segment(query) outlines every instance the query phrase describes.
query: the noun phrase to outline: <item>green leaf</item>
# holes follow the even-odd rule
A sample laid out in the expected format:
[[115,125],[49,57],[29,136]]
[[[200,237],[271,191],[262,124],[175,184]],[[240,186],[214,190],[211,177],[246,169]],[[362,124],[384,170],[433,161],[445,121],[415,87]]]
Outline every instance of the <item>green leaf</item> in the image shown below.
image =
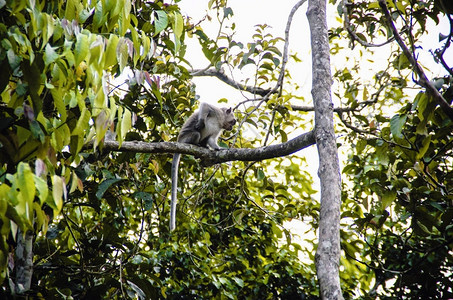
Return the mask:
[[397,194],[395,190],[385,190],[383,194],[381,199],[382,201],[382,209],[384,209],[388,207],[396,198],[396,194]]
[[237,277],[233,277],[233,279],[241,288],[244,287],[244,281],[241,279]]
[[233,219],[236,224],[240,225],[242,224],[242,220],[244,216],[245,216],[247,212],[243,209],[238,209],[233,212]]
[[367,140],[363,139],[361,139],[357,142],[356,147],[357,154],[361,154],[365,148],[367,144]]
[[155,12],[157,16],[154,22],[155,28],[154,36],[155,36],[162,31],[168,26],[168,17],[165,11],[161,10],[160,10],[155,11]]
[[65,19],[70,20],[72,20],[76,18],[76,0],[70,0],[66,1],[65,15]]
[[431,144],[431,140],[432,136],[430,135],[425,138],[424,138],[422,142],[422,146],[419,150],[416,156],[417,159],[419,160],[423,158],[429,148],[429,147]]
[[98,143],[104,138],[105,134],[109,127],[110,123],[110,118],[108,110],[103,109],[96,117],[95,123],[96,137],[96,142]]
[[233,16],[233,11],[231,7],[224,7],[223,9],[225,19],[226,18],[230,18],[228,17]]
[[59,55],[58,54],[55,50],[56,48],[51,47],[50,44],[47,44],[45,48],[44,56],[43,57],[45,65],[47,66],[54,62],[58,59]]
[[56,107],[58,112],[60,115],[60,117],[61,121],[65,122],[67,118],[67,113],[66,106],[64,103],[63,97],[63,93],[61,89],[57,88],[54,88],[50,90],[54,103],[55,107]]
[[119,64],[120,69],[121,73],[123,70],[127,65],[128,58],[129,56],[128,51],[128,47],[127,43],[126,38],[122,38],[118,41],[118,45],[116,51],[117,60]]
[[99,199],[101,199],[106,191],[110,187],[114,184],[119,182],[123,179],[119,178],[111,178],[113,179],[108,179],[104,181],[100,184],[96,193],[96,197]]
[[257,180],[261,181],[262,180],[265,178],[265,174],[262,168],[258,168],[256,172],[256,174]]
[[287,132],[282,131],[284,130],[279,130],[279,131],[281,138],[282,143],[284,143],[288,141],[288,137],[286,133]]
[[427,94],[425,93],[418,93],[416,97],[416,103],[418,104],[417,108],[418,112],[418,116],[422,122],[425,118],[425,111],[427,107],[429,102],[429,98]]
[[39,122],[35,120],[33,120],[29,122],[30,126],[30,130],[34,138],[38,139],[41,143],[44,143],[45,141],[45,135],[41,127]]
[[393,136],[397,138],[403,138],[402,129],[405,123],[406,123],[407,115],[402,115],[396,114],[398,115],[393,116],[390,121],[390,129]]
[[175,12],[174,15],[175,18],[174,19],[173,29],[174,33],[178,40],[179,39],[180,39],[182,35],[184,26],[184,22],[182,16],[179,12]]
[[137,199],[142,200],[144,203],[144,209],[146,210],[150,210],[152,207],[153,203],[153,199],[152,195],[146,192],[137,192],[133,194],[134,198]]

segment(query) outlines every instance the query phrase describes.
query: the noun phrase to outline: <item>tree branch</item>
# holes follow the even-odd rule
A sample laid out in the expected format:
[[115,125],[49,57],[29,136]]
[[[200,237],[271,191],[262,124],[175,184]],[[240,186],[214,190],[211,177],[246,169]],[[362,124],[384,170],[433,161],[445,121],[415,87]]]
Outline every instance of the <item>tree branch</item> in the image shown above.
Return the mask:
[[[339,114],[347,112],[353,112],[362,110],[365,106],[371,105],[376,103],[376,101],[374,100],[367,100],[365,101],[359,102],[354,106],[356,107],[334,107],[333,110],[334,112]],[[291,109],[295,111],[299,111],[308,112],[316,110],[313,106],[309,106],[291,105]],[[361,106],[363,107],[358,107]]]
[[262,96],[267,95],[270,91],[270,89],[263,89],[259,87],[255,87],[242,84],[228,77],[222,69],[218,70],[214,68],[210,68],[206,69],[198,69],[194,70],[191,74],[193,76],[210,76],[215,77],[227,84],[237,89],[255,94]]
[[388,25],[392,31],[394,36],[396,40],[406,57],[409,61],[413,67],[414,71],[419,77],[419,84],[424,87],[429,95],[433,97],[436,102],[442,109],[447,116],[453,121],[453,109],[428,79],[423,70],[418,63],[416,59],[405,44],[396,28],[388,9],[386,4],[386,0],[378,0],[380,6],[387,21]]
[[394,37],[384,42],[379,44],[375,44],[369,43],[360,38],[353,29],[350,23],[349,16],[348,6],[352,5],[347,0],[343,0],[342,5],[343,5],[344,19],[344,26],[349,34],[352,40],[352,41],[356,41],[360,44],[365,47],[381,47],[390,43],[394,41]]
[[[102,148],[103,151],[118,152],[153,153],[178,153],[194,155],[202,160],[202,166],[208,166],[229,161],[258,161],[273,158],[287,156],[315,144],[314,132],[312,131],[300,135],[293,139],[281,144],[249,149],[243,148],[232,148],[218,151],[214,151],[201,147],[184,143],[170,142],[163,142],[153,143],[137,141],[125,141],[120,146],[118,142],[109,140],[105,141]],[[91,141],[84,146],[84,150],[92,147],[93,143]]]

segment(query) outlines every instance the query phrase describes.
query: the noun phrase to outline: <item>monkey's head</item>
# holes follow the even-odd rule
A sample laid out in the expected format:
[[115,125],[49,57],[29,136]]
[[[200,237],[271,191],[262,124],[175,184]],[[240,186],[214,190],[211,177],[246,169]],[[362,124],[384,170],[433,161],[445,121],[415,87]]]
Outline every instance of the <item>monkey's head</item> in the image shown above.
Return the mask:
[[236,120],[234,116],[232,108],[228,108],[222,107],[222,111],[224,112],[225,116],[224,123],[222,128],[229,131],[232,130],[232,129],[236,122]]

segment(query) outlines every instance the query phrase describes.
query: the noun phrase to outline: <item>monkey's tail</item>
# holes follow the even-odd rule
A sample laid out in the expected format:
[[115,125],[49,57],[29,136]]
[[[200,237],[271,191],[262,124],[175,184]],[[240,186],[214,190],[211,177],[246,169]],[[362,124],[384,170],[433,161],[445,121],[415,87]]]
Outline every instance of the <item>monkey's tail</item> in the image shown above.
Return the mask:
[[178,171],[181,155],[182,154],[176,153],[173,156],[172,166],[171,171],[171,179],[172,183],[171,194],[171,199],[170,220],[170,231],[174,230],[176,226],[176,213],[177,195],[178,175]]

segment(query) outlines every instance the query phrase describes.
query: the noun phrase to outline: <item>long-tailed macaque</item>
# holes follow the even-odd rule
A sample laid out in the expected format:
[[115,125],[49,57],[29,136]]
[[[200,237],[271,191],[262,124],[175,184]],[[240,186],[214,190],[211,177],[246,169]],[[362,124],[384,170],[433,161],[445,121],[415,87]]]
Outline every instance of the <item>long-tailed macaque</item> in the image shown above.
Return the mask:
[[[192,114],[183,125],[178,136],[177,142],[187,143],[204,147],[211,148],[214,150],[219,150],[223,149],[218,145],[218,138],[223,130],[231,130],[236,122],[232,109],[223,107],[221,108],[205,103],[201,103],[199,110]],[[177,187],[178,181],[178,170],[181,154],[176,152],[173,157],[171,172],[172,187],[171,194],[170,230],[171,231],[175,230],[176,222]]]

